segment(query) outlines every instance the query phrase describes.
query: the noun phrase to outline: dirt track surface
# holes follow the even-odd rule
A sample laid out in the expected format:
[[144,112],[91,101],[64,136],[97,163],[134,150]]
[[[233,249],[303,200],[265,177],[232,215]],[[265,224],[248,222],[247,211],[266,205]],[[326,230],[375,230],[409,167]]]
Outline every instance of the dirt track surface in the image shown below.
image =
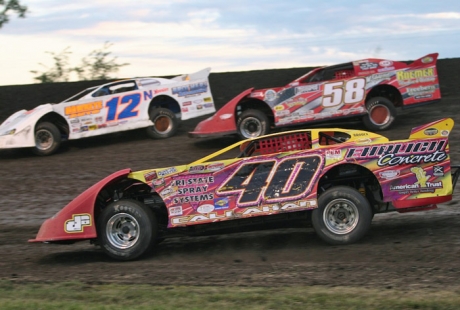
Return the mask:
[[[27,240],[33,238],[42,222],[66,205],[71,199],[96,182],[115,171],[126,168],[135,170],[183,164],[204,156],[231,143],[232,138],[202,141],[188,139],[187,134],[199,120],[192,120],[183,124],[177,136],[167,140],[150,140],[141,130],[71,142],[58,154],[48,157],[37,157],[24,150],[0,152],[1,175],[0,180],[0,237],[0,279],[29,282],[81,281],[91,283],[137,283],[167,285],[223,285],[265,286],[314,285],[371,287],[386,289],[418,289],[423,288],[448,290],[460,288],[460,192],[459,187],[452,203],[442,205],[437,210],[408,214],[389,213],[375,217],[369,234],[357,244],[345,246],[328,246],[317,237],[311,229],[287,229],[204,237],[170,239],[160,244],[155,253],[137,261],[124,263],[110,260],[96,247],[86,242],[69,245],[28,244]],[[457,124],[450,137],[452,162],[460,164],[460,117],[458,113],[460,101],[460,85],[457,74],[458,69],[443,70],[441,82],[443,96],[442,103],[401,111],[396,124],[391,130],[381,133],[392,139],[407,138],[411,128],[444,117],[453,117]],[[342,125],[356,127],[361,125]]]

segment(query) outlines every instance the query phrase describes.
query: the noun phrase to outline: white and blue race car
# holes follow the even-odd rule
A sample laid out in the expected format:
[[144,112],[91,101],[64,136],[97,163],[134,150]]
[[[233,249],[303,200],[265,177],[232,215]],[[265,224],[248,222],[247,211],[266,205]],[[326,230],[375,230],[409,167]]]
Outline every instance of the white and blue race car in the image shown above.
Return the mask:
[[210,90],[209,79],[210,67],[192,74],[181,75],[170,79],[146,77],[121,80],[98,86],[89,88],[57,104],[43,104],[31,110],[21,110],[8,117],[0,126],[0,149],[25,148],[31,147],[36,155],[50,155],[57,151],[62,141],[77,139],[139,128],[146,128],[148,135],[153,138],[167,138],[173,136],[177,129],[179,121],[197,117],[215,112],[214,101]]

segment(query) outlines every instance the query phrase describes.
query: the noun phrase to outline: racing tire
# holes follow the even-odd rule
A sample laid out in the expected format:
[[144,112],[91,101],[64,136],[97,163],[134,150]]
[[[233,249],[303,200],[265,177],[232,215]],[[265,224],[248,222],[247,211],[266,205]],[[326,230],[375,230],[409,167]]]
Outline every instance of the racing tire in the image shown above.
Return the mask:
[[388,99],[384,97],[374,97],[369,99],[366,103],[366,108],[368,113],[363,117],[363,122],[366,127],[367,128],[372,131],[379,131],[387,129],[393,124],[396,119],[397,112],[395,107],[392,102]]
[[113,202],[106,207],[102,212],[98,220],[98,237],[102,250],[109,256],[115,259],[124,261],[133,260],[150,251],[155,243],[158,226],[154,212],[143,204],[135,200],[126,199]]
[[35,146],[32,151],[37,155],[41,156],[45,156],[50,155],[56,152],[60,146],[61,142],[61,134],[58,128],[54,124],[47,122],[42,122],[37,125],[35,129],[34,137],[35,141]]
[[241,113],[242,114],[238,117],[237,126],[237,130],[238,136],[242,139],[254,138],[262,136],[268,134],[270,131],[269,120],[267,116],[261,111],[253,109],[249,109]]
[[312,224],[317,235],[322,239],[332,245],[341,245],[354,243],[361,239],[368,231],[371,225],[373,214],[369,202],[361,193],[352,187],[344,186],[336,186],[322,193],[318,200],[318,208],[312,211]]
[[153,108],[150,113],[150,119],[154,125],[147,127],[147,133],[151,138],[158,139],[163,139],[168,138],[174,136],[179,126],[179,122],[175,115],[171,110],[164,108]]

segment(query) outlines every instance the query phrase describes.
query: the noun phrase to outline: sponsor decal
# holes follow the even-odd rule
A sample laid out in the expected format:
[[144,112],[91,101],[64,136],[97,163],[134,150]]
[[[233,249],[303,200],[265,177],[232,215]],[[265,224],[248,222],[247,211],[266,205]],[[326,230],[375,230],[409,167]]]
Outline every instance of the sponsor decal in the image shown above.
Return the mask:
[[70,123],[73,124],[80,124],[80,120],[78,118],[70,120]]
[[223,114],[219,117],[221,120],[225,120],[231,118],[232,118],[233,114],[229,113],[225,114]]
[[229,202],[228,198],[224,197],[226,198],[218,198],[214,199],[214,205],[216,210],[221,210],[230,208],[229,207]]
[[273,90],[270,89],[265,92],[265,95],[264,100],[267,101],[272,101],[276,99],[277,95],[277,93]]
[[283,105],[278,105],[274,107],[274,110],[277,111],[281,111],[285,109]]
[[205,193],[207,194],[193,195],[188,196],[174,197],[173,200],[174,204],[180,204],[196,202],[213,200],[214,198],[214,194],[212,193]]
[[210,97],[206,97],[202,99],[204,100],[202,101],[207,102],[212,102],[212,98]]
[[96,123],[102,123],[103,121],[103,117],[96,117],[95,120]]
[[429,56],[427,57],[425,57],[420,61],[425,64],[430,63],[433,61],[433,58]]
[[88,126],[82,126],[81,128],[80,126],[80,131],[83,132],[88,131]]
[[295,94],[298,94],[308,92],[318,91],[319,89],[319,84],[314,84],[316,85],[312,85],[300,86],[295,88]]
[[413,70],[403,71],[398,71],[396,74],[397,80],[399,81],[416,80],[422,78],[426,78],[435,76],[433,68],[428,68],[424,69]]
[[281,111],[277,111],[275,112],[275,116],[279,117],[286,116],[290,114],[290,111],[288,110],[283,110]]
[[199,82],[197,83],[189,84],[172,88],[172,94],[176,95],[180,97],[197,95],[198,94],[202,93],[207,92],[208,86],[207,82]]
[[400,175],[400,171],[398,170],[386,170],[388,171],[383,171],[379,173],[380,177],[386,179],[392,179],[398,177]]
[[155,187],[157,187],[161,186],[165,184],[165,182],[163,178],[159,178],[161,179],[155,179],[152,181],[152,185]]
[[206,170],[212,172],[218,171],[224,168],[225,167],[224,163],[217,162],[217,163],[208,164],[206,167]]
[[193,103],[195,104],[199,104],[203,102],[203,100],[201,99],[196,99],[198,100],[194,100]]
[[156,171],[153,171],[149,172],[145,174],[144,175],[144,179],[148,182],[152,180],[157,178],[157,174]]
[[69,106],[65,107],[64,112],[65,115],[69,118],[74,118],[83,116],[88,115],[96,114],[100,113],[100,112],[103,107],[102,101],[95,101],[97,102],[93,102],[82,104]]
[[77,133],[80,132],[80,128],[73,128],[72,131],[73,133]]
[[[244,208],[233,210],[228,210],[219,215],[217,212],[212,212],[204,214],[175,217],[171,219],[171,225],[179,225],[189,223],[207,222],[212,221],[219,220],[223,220],[231,218],[236,218],[249,217],[255,215],[259,215],[276,213],[286,211],[293,211],[297,209],[309,209],[316,208],[316,201],[310,200],[312,201],[299,201],[282,204],[264,205],[265,206]],[[215,204],[215,211],[217,207]]]
[[183,213],[182,206],[173,206],[175,207],[171,207],[167,210],[169,210],[169,215],[172,216],[181,216]]
[[333,149],[331,150],[327,150],[325,151],[326,159],[332,159],[339,160],[343,158],[342,154],[340,149]]
[[176,193],[177,188],[169,187],[167,188],[166,188],[160,192],[160,197],[161,195],[164,199],[165,198],[172,195],[176,194],[177,192]]
[[359,68],[362,70],[369,70],[376,69],[378,66],[378,64],[374,62],[364,61],[366,62],[359,62]]
[[182,105],[182,106],[186,107],[184,106],[188,106],[192,105],[192,102],[191,101],[185,101],[187,102],[183,102]]
[[362,136],[366,136],[369,134],[367,133],[353,133],[353,136],[357,137]]
[[107,126],[107,124],[101,124],[97,125],[99,130],[101,128],[106,128]]
[[67,220],[64,224],[64,228],[65,232],[70,233],[74,233],[83,232],[84,228],[88,226],[92,226],[91,214],[74,214],[71,219]]
[[189,112],[189,109],[185,107],[184,107],[180,110],[185,113],[185,112]]
[[97,130],[98,129],[98,125],[91,125],[87,128],[90,130]]
[[204,108],[212,108],[214,105],[211,103],[206,103],[202,106],[204,106]]
[[395,69],[395,67],[383,67],[385,68],[381,68],[376,71],[381,72],[391,71]]
[[168,91],[168,88],[160,88],[162,89],[158,89],[154,90],[154,94],[156,94]]
[[361,159],[378,158],[377,163],[378,167],[390,166],[394,166],[406,164],[435,163],[444,161],[448,156],[445,150],[447,142],[446,140],[439,140],[435,141],[427,141],[407,142],[381,145],[367,146],[352,148],[348,149],[345,159]]
[[414,184],[410,184],[390,185],[390,191],[396,191],[400,194],[412,194],[428,192],[433,192],[437,189],[443,188],[443,182],[441,181],[433,182],[429,182],[430,175],[427,175],[425,170],[420,167],[413,167],[409,170],[415,174],[417,180]]
[[204,165],[199,165],[195,166],[190,166],[189,168],[189,172],[192,173],[199,173],[203,172],[206,168],[206,166]]
[[429,128],[424,130],[424,134],[429,136],[436,135],[438,132],[439,131],[435,128]]
[[368,82],[374,80],[379,80],[390,79],[393,74],[394,73],[388,72],[384,73],[377,73],[372,75],[367,78],[368,80]]
[[200,177],[181,178],[173,181],[172,184],[174,186],[186,186],[204,184],[210,184],[214,182],[214,177],[212,176],[202,176]]
[[210,204],[205,204],[198,206],[197,211],[198,212],[202,214],[206,214],[211,212],[214,211],[214,205]]
[[356,143],[363,144],[368,144],[372,142],[373,141],[369,138],[360,138],[356,140]]
[[444,168],[443,166],[439,166],[435,165],[434,167],[433,165],[433,175],[439,177],[444,176]]
[[264,93],[259,91],[255,92],[252,92],[250,95],[250,97],[264,97]]
[[383,60],[379,62],[379,65],[383,67],[388,67],[393,65],[393,62],[389,60]]
[[431,85],[429,86],[421,86],[413,88],[407,88],[407,92],[409,96],[423,95],[427,94],[431,94],[435,92],[436,88],[435,86]]
[[448,136],[449,134],[449,130],[442,130],[441,132],[441,136]]
[[201,105],[197,105],[196,109],[197,107],[197,110],[200,110],[204,107]]
[[160,171],[157,172],[158,176],[159,177],[163,177],[174,173],[178,171],[177,170],[175,167],[170,167],[172,168],[168,168],[164,170]]

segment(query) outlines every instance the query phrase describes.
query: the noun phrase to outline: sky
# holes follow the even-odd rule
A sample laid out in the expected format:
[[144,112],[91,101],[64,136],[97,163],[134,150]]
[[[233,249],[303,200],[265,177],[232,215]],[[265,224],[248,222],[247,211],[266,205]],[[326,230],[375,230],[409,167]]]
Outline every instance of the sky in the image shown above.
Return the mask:
[[161,0],[20,0],[21,4],[27,6],[29,11],[25,19],[12,15],[9,22],[0,29],[0,85],[35,84],[33,71],[45,72],[54,65],[52,56],[66,50],[70,51],[69,65],[78,67],[82,58],[103,47],[105,42],[111,44],[108,50],[118,63],[130,63],[111,76],[115,78],[127,78],[141,76],[165,76],[192,73],[208,67],[212,68],[211,73],[330,65],[367,58],[379,58],[393,60],[413,60],[437,51],[440,59],[460,57],[460,0],[419,0],[415,1],[395,0],[376,1],[338,0]]

